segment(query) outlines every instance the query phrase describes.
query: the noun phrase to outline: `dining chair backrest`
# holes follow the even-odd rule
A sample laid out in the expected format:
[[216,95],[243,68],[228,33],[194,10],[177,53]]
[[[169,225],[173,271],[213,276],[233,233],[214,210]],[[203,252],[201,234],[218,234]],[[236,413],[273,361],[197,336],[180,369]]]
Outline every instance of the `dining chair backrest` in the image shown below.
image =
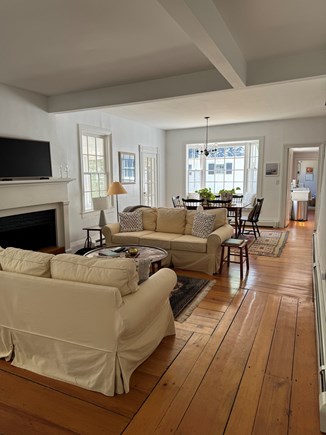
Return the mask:
[[179,194],[178,196],[172,196],[172,201],[174,208],[180,207],[182,206]]
[[217,208],[221,207],[226,208],[230,205],[232,200],[225,200],[217,199],[215,200],[207,200],[206,202],[207,204],[207,208]]
[[262,207],[264,200],[264,198],[258,198],[257,197],[256,202],[253,208],[249,214],[247,220],[248,221],[257,223],[259,220],[260,215]]
[[190,199],[182,198],[182,201],[185,208],[189,210],[196,210],[198,206],[202,206],[204,202],[204,199]]
[[232,202],[237,203],[242,203],[243,199],[243,195],[241,195],[233,194],[232,198]]

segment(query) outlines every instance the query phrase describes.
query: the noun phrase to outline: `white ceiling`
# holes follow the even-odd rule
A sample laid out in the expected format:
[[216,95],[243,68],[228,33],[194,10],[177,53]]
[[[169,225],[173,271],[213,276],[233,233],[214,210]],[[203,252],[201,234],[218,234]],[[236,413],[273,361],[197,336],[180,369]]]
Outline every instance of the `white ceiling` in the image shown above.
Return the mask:
[[39,93],[48,97],[50,112],[100,108],[112,114],[164,129],[170,129],[201,126],[205,124],[204,116],[210,116],[211,125],[318,116],[326,116],[326,4],[324,0],[212,0],[1,0],[0,29],[0,83]]

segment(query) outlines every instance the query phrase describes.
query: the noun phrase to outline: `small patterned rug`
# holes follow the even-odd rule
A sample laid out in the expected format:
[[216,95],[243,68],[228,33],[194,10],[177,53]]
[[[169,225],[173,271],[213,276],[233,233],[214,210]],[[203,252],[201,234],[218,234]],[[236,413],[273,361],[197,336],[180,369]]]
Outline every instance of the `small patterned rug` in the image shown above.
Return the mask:
[[247,235],[241,236],[250,239],[249,249],[249,253],[252,255],[260,256],[277,257],[281,256],[282,251],[286,243],[288,237],[289,231],[272,231],[260,230],[261,236],[255,240],[253,236],[245,237]]
[[200,279],[179,275],[177,277],[177,283],[170,296],[170,302],[174,317],[175,320],[181,323],[187,319],[200,302],[206,295],[216,282],[215,280]]

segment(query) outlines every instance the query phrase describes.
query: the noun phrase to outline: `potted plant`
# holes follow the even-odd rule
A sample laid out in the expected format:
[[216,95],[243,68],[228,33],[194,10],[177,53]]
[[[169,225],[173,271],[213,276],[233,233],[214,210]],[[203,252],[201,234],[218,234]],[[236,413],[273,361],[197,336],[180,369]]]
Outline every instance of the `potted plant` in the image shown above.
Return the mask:
[[227,189],[221,189],[219,192],[220,198],[227,201],[231,199],[234,193],[235,195],[236,191],[241,190],[238,186],[237,188]]
[[203,189],[196,190],[195,193],[198,193],[200,197],[200,199],[209,200],[213,200],[215,199],[215,195],[211,190],[211,188],[201,188]]

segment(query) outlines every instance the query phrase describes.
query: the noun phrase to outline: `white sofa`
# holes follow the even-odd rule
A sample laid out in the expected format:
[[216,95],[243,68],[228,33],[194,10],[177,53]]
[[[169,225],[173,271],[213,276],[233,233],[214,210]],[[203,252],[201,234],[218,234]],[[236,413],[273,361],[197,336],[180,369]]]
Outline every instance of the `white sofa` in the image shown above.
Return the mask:
[[164,336],[175,334],[174,322],[168,296],[176,283],[176,273],[169,269],[161,269],[139,285],[135,262],[131,259],[88,258],[70,254],[54,255],[11,248],[0,251],[0,357],[8,360],[14,365],[48,377],[57,379],[111,396],[115,393],[127,393],[129,389],[129,381],[132,373],[156,348]]
[[[197,210],[189,210],[182,208],[160,208],[141,208],[129,214],[132,216],[138,213],[142,213],[142,225],[141,229],[129,228],[125,232],[119,223],[106,224],[102,231],[106,241],[106,246],[115,246],[132,244],[136,244],[159,247],[168,251],[168,257],[163,264],[172,264],[177,268],[200,271],[209,274],[214,274],[219,272],[221,251],[221,243],[232,236],[234,232],[232,226],[228,224],[227,215],[227,210],[224,208],[218,208],[201,212],[200,213],[206,216],[216,216],[211,231],[206,237],[200,237],[193,235],[194,224]],[[127,216],[120,213],[120,220]]]

